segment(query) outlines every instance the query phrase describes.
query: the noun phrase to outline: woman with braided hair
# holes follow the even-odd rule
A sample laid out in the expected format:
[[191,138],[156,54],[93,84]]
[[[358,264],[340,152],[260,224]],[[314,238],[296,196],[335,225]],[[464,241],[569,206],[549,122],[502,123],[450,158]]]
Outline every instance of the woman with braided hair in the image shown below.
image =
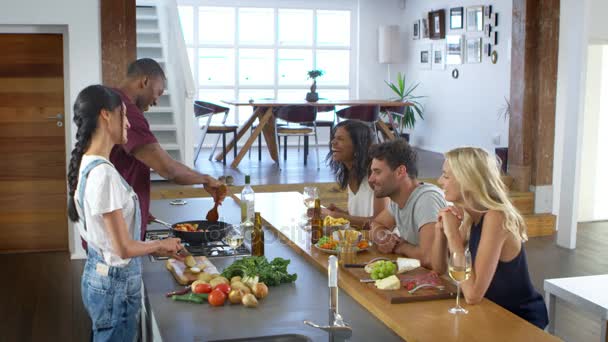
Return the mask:
[[76,144],[71,157],[68,175],[69,190],[68,207],[69,218],[78,224],[79,233],[88,244],[88,256],[84,269],[81,284],[81,291],[84,304],[92,320],[93,341],[134,341],[137,337],[137,322],[141,304],[141,262],[137,257],[154,253],[179,257],[177,253],[182,249],[179,239],[168,239],[150,242],[140,242],[141,214],[137,196],[109,161],[109,156],[114,145],[126,143],[129,123],[126,117],[125,107],[119,95],[109,88],[99,85],[91,85],[80,92],[74,104],[74,121],[77,127]]

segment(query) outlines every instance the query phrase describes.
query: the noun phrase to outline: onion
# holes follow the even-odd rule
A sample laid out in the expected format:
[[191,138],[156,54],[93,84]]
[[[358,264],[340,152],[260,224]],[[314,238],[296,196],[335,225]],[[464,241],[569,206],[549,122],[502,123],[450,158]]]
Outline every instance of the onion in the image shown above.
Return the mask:
[[258,303],[258,302],[254,295],[252,294],[245,294],[242,299],[242,302],[245,307],[249,307],[252,308],[257,307]]
[[261,299],[265,298],[268,294],[268,287],[263,283],[257,283],[252,289],[252,291],[256,298]]
[[229,300],[232,304],[237,304],[242,302],[243,297],[243,293],[241,290],[237,289],[232,289],[229,294],[228,296]]

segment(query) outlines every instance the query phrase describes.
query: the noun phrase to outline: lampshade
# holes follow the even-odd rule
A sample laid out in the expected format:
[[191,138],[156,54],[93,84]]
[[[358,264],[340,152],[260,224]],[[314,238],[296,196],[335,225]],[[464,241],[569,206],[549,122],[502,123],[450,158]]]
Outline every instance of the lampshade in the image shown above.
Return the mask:
[[379,28],[378,49],[379,63],[383,64],[387,64],[398,63],[400,58],[399,53],[400,48],[401,44],[400,45],[399,25],[381,25]]

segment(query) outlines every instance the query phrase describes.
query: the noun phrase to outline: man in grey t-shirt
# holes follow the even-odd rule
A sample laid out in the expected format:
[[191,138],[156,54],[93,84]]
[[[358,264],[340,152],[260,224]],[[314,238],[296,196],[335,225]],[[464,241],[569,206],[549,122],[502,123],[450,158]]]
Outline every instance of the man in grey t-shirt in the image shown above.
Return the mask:
[[[389,207],[381,212],[372,222],[372,238],[381,252],[399,254],[412,258],[419,259],[422,265],[429,267],[431,262],[431,252],[434,236],[434,227],[440,210],[447,206],[442,192],[436,185],[422,183],[417,180],[416,154],[404,139],[396,139],[372,147],[370,153],[372,159],[369,183],[373,188],[376,198],[389,197],[391,201]],[[396,225],[401,237],[391,232]]]

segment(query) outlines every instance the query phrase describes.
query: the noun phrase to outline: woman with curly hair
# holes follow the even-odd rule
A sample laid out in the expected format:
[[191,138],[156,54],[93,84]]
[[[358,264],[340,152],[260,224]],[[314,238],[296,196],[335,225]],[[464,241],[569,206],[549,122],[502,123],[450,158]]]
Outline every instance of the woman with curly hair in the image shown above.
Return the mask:
[[355,120],[346,120],[337,124],[331,134],[330,149],[326,159],[336,177],[336,181],[342,190],[348,189],[348,210],[339,209],[332,202],[327,208],[323,209],[323,214],[336,218],[344,218],[350,221],[351,227],[362,228],[366,225],[387,206],[388,198],[375,198],[374,193],[368,182],[370,159],[368,153],[374,139],[372,131],[365,123]]

